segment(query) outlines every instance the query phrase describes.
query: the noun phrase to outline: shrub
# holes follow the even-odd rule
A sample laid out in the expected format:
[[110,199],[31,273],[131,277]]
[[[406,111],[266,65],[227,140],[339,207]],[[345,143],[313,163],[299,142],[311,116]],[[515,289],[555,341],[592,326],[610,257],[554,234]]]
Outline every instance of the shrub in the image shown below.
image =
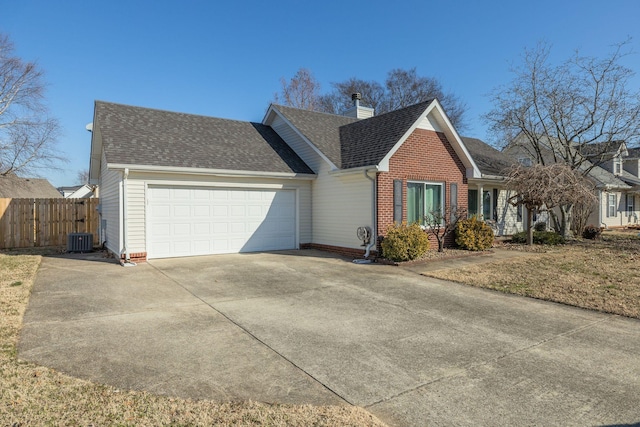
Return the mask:
[[456,228],[456,243],[461,247],[468,250],[477,251],[486,250],[492,246],[494,239],[492,228],[484,222],[473,216],[459,221]]
[[415,223],[408,225],[404,222],[401,224],[394,224],[389,227],[381,244],[384,257],[394,261],[407,261],[416,259],[425,254],[429,248],[429,241],[428,236],[419,224]]
[[[533,236],[533,243],[538,244],[553,245],[564,244],[565,242],[564,238],[559,234],[553,231],[534,231]],[[513,235],[511,241],[513,243],[527,243],[527,233],[525,230],[524,232],[520,232]]]
[[540,232],[544,232],[547,231],[547,224],[543,221],[539,221],[534,224],[534,231]]
[[588,225],[583,229],[582,233],[582,237],[586,239],[594,240],[600,238],[602,231],[603,230],[599,227],[594,226],[596,225]]

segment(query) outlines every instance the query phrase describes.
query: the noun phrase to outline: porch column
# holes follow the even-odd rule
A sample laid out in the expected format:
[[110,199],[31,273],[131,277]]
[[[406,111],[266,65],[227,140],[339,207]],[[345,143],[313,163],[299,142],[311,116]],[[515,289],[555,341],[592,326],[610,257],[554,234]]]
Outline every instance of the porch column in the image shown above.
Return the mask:
[[483,216],[484,211],[483,202],[483,186],[482,184],[478,184],[478,190],[477,195],[478,201],[477,199],[478,213],[478,218],[481,218],[482,220],[486,220]]

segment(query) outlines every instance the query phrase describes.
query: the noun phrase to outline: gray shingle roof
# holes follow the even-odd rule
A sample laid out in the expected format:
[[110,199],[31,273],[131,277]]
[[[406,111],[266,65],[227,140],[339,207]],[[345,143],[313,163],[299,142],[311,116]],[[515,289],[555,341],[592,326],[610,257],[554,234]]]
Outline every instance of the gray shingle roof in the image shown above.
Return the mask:
[[339,168],[346,169],[364,166],[377,165],[416,121],[432,101],[427,101],[395,111],[361,120],[348,117],[293,108],[279,105],[275,106],[282,114],[292,124],[332,162]]
[[0,198],[61,198],[62,196],[48,180],[36,178],[20,178],[13,175],[8,175],[6,176],[0,176]]
[[505,171],[516,163],[515,160],[498,150],[494,148],[477,138],[465,137],[461,137],[468,151],[483,175],[504,176],[507,172]]
[[321,152],[335,165],[340,168],[342,164],[341,141],[340,127],[360,121],[357,119],[338,115],[305,110],[279,105],[273,106],[291,123]]
[[341,152],[341,167],[345,169],[379,164],[382,160],[409,129],[420,117],[432,101],[431,100],[377,116],[355,122],[340,128]]
[[95,121],[94,126],[98,127],[101,134],[107,162],[118,164],[216,169],[246,171],[313,174],[313,172],[285,142],[270,127],[257,123],[238,121],[137,107],[98,101],[95,104]]
[[634,148],[630,148],[627,150],[629,155],[628,156],[629,159],[636,158],[640,158],[640,147],[636,147]]

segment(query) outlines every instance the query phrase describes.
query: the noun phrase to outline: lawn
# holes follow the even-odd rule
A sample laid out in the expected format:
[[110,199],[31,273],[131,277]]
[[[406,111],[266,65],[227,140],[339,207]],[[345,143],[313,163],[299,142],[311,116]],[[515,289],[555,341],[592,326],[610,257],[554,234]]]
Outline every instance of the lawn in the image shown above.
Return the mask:
[[383,426],[385,425],[363,409],[359,407],[275,405],[252,402],[220,402],[187,400],[154,395],[149,393],[120,390],[74,378],[49,369],[19,360],[16,348],[23,315],[41,258],[40,254],[0,253],[0,425],[17,426],[40,425],[72,426],[107,425],[155,426],[162,425],[311,426]]
[[[565,245],[538,247],[526,256],[506,261],[494,262],[458,269],[432,271],[426,274],[432,277],[459,282],[467,285],[493,289],[503,292],[552,301],[584,308],[626,316],[640,318],[640,237],[635,233],[626,233],[605,232],[600,240],[579,240]],[[506,246],[513,250],[528,250],[522,246]]]

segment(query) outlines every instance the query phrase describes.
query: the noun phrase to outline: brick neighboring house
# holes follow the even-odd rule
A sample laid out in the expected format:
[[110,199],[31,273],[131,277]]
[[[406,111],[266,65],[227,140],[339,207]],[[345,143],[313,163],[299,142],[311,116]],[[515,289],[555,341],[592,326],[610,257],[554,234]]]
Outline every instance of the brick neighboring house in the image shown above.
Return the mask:
[[377,116],[355,98],[353,107],[344,116],[308,111],[273,104],[269,106],[262,123],[243,122],[99,102],[95,106],[91,150],[90,183],[101,185],[102,223],[106,231],[106,247],[124,260],[300,248],[317,248],[361,257],[366,251],[356,233],[358,227],[369,227],[373,235],[366,250],[375,250],[375,242],[394,221],[420,221],[423,215],[436,208],[445,209],[453,204],[467,209],[468,180],[483,176],[438,101],[432,100]]

